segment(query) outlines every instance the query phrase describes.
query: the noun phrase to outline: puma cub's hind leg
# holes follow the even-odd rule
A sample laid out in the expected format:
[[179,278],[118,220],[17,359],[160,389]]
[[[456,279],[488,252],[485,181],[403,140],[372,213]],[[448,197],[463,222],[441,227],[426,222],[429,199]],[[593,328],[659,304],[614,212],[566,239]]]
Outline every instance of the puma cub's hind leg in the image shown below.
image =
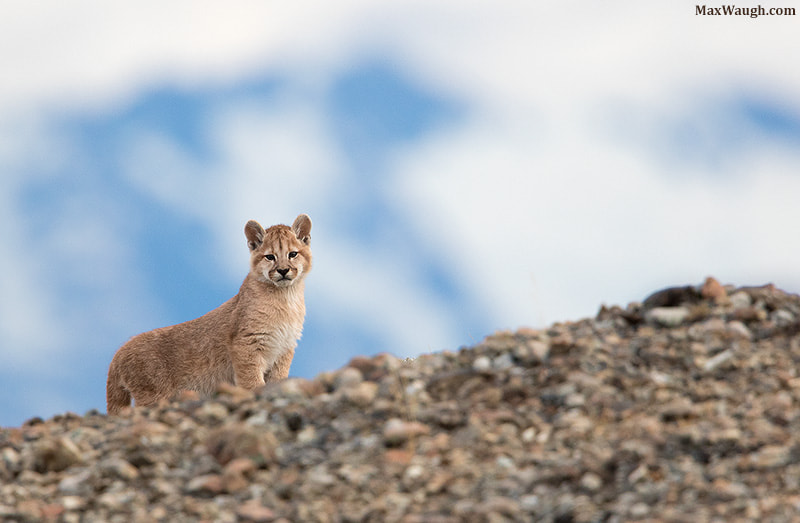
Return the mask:
[[109,414],[117,414],[125,408],[131,406],[132,398],[130,393],[123,385],[119,383],[119,376],[112,364],[107,381],[107,410]]

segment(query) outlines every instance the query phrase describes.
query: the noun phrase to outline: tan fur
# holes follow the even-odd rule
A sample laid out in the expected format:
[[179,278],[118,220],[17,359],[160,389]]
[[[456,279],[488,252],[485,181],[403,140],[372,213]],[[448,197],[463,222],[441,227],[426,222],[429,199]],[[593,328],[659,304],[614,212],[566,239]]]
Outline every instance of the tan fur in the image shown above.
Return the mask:
[[107,383],[107,409],[109,414],[115,414],[130,405],[132,396],[137,406],[151,405],[173,396],[182,390],[194,390],[205,395],[214,392],[219,384],[227,382],[250,390],[287,377],[297,342],[301,335],[305,315],[304,294],[304,278],[311,268],[310,232],[311,222],[307,215],[301,213],[290,227],[276,224],[265,231],[257,222],[250,220],[244,228],[250,253],[250,271],[240,288],[239,293],[216,309],[197,319],[143,333],[132,338],[118,350],[110,364]]

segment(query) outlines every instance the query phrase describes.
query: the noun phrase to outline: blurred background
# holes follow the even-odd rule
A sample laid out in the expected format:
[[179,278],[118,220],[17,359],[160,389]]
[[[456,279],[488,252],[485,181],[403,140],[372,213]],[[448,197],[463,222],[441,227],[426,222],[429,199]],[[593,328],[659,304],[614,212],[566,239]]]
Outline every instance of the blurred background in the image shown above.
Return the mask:
[[628,304],[663,286],[700,283],[708,274],[737,285],[773,283],[791,293],[800,290],[800,204],[800,35],[797,17],[696,16],[694,3],[667,1],[525,1],[279,2],[145,1],[111,6],[99,0],[58,3],[11,1],[0,6],[0,359],[0,426],[17,426],[30,417],[105,408],[105,374],[115,350],[136,333],[198,317],[235,295],[249,267],[243,225],[251,217],[266,226],[290,222],[301,212],[311,215],[314,268],[307,281],[307,319],[291,373],[304,378],[344,365],[353,355],[388,351],[402,357],[474,344],[493,331],[593,316],[601,304]]

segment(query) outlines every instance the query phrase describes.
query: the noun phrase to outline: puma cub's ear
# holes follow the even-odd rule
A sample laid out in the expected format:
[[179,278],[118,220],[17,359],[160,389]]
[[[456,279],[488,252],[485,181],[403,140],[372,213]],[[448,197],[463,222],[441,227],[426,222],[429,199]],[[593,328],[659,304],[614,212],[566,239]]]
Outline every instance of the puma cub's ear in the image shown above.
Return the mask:
[[292,226],[294,232],[298,239],[308,246],[310,242],[311,218],[305,214],[300,214],[295,220]]
[[250,251],[253,251],[259,247],[263,242],[265,232],[262,226],[257,222],[253,220],[247,221],[244,231]]

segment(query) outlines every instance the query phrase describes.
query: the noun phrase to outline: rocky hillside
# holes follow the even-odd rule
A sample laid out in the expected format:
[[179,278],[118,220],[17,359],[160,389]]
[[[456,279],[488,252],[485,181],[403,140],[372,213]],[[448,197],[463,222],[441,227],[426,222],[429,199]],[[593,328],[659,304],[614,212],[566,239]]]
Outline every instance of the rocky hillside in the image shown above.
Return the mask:
[[702,286],[669,289],[626,307],[603,307],[595,319],[495,334],[474,347],[402,361],[388,355],[356,358],[346,367],[311,380],[291,379],[254,394],[228,387],[206,402],[188,395],[174,403],[113,418],[94,412],[31,420],[22,427],[0,430],[0,519],[7,521],[373,521],[377,522],[524,521],[787,521],[800,519],[800,383],[800,298],[769,286],[733,289],[710,279]]

